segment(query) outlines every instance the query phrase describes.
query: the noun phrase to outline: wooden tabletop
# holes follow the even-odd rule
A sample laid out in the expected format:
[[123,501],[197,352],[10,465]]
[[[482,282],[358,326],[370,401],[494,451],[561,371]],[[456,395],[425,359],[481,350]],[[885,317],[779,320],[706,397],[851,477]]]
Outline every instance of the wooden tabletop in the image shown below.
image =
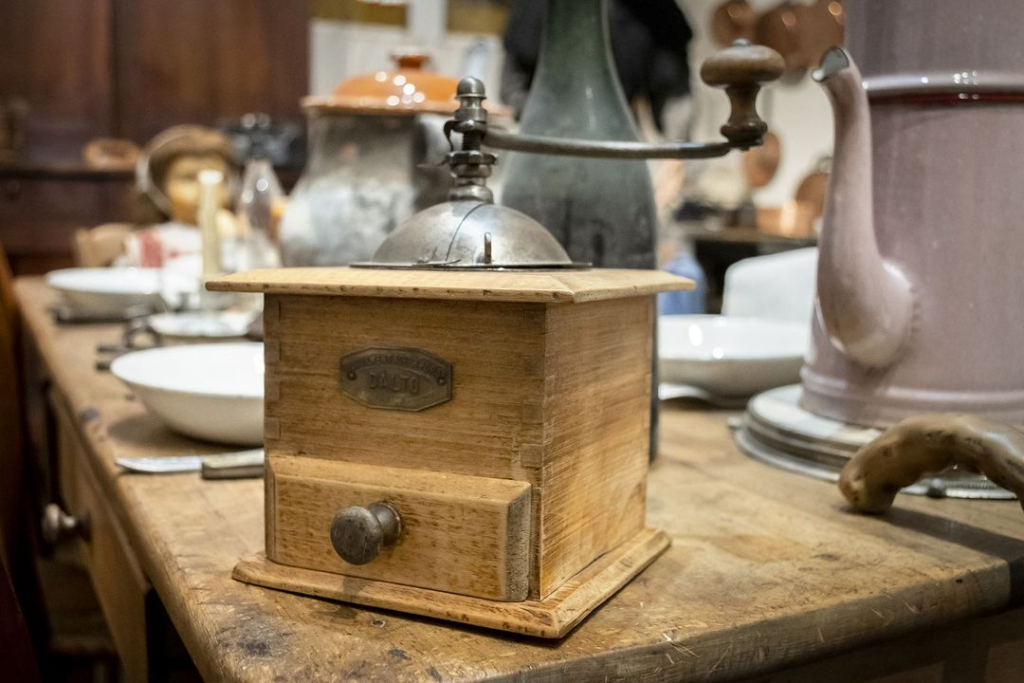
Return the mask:
[[683,234],[694,241],[703,242],[732,243],[768,246],[786,247],[792,249],[813,246],[818,242],[815,237],[790,237],[763,232],[755,227],[724,227],[717,229],[708,229],[702,226],[690,223],[683,225]]
[[730,413],[664,405],[660,456],[650,472],[649,525],[668,531],[674,546],[563,640],[547,642],[276,592],[239,583],[229,577],[236,560],[263,548],[263,494],[261,481],[203,481],[193,474],[151,476],[120,473],[114,457],[214,452],[217,448],[173,435],[146,411],[113,376],[95,371],[96,343],[116,341],[119,326],[56,326],[46,310],[56,299],[39,279],[25,279],[16,284],[28,326],[55,381],[79,418],[104,489],[141,563],[203,675],[209,680],[244,681],[301,680],[476,680],[518,676],[515,680],[634,680],[659,681],[721,680],[768,671],[966,617],[1000,611],[1021,600],[1024,522],[1016,502],[976,502],[900,497],[893,512],[879,519],[849,513],[834,486],[768,468],[743,457],[732,444],[725,424]]

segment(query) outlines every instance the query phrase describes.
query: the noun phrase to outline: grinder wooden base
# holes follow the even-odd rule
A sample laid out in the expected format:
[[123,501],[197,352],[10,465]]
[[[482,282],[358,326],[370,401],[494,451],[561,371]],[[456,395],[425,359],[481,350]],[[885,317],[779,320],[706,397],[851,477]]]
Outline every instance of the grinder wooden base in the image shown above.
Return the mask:
[[415,614],[543,638],[560,638],[603,602],[625,585],[671,544],[670,538],[662,531],[646,528],[633,538],[597,559],[578,574],[570,579],[544,601],[502,602],[283,565],[268,560],[263,553],[244,559],[234,568],[233,577],[241,581],[274,589]]

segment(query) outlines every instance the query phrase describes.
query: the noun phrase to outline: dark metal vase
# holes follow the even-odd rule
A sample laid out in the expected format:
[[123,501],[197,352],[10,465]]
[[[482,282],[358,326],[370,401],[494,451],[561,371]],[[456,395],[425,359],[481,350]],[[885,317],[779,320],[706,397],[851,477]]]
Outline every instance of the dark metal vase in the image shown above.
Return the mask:
[[[559,240],[573,261],[589,262],[598,267],[651,269],[656,266],[657,213],[650,174],[646,162],[509,153],[502,203],[523,212],[540,222]],[[606,0],[549,0],[538,66],[522,116],[521,132],[526,134],[601,140],[637,141],[635,125],[616,72],[610,46]],[[651,458],[657,450],[657,376],[652,372]]]

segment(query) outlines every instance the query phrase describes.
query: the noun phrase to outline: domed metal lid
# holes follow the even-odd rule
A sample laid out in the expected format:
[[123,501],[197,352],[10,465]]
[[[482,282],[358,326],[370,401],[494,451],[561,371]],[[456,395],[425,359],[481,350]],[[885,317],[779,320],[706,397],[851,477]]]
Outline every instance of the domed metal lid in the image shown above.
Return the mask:
[[[503,270],[508,269],[582,269],[591,266],[586,263],[574,263],[556,239],[537,221],[514,209],[493,204],[493,196],[485,184],[497,157],[481,150],[479,133],[470,130],[463,133],[461,149],[448,154],[447,161],[452,170],[454,185],[446,202],[421,211],[397,228],[381,245],[370,262],[354,263],[353,267],[400,268],[443,268]],[[461,81],[458,87],[460,105],[451,128],[457,131],[461,120],[487,121],[487,114],[482,105],[484,94],[482,83],[472,78]]]
[[517,210],[476,199],[459,199],[434,206],[418,213],[396,229],[381,245],[370,262],[351,264],[356,267],[492,269],[541,269],[586,268],[590,265],[573,263],[558,241],[538,222]]

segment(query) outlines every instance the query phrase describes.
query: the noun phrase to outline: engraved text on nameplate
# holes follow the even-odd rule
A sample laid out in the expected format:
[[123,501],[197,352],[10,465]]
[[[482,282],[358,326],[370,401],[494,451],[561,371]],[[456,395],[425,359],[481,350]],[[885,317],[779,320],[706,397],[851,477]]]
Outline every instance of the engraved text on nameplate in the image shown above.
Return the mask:
[[406,348],[368,348],[344,356],[341,360],[341,388],[346,395],[370,407],[395,410],[418,411],[446,402],[452,398],[452,365],[446,361],[422,350]]

